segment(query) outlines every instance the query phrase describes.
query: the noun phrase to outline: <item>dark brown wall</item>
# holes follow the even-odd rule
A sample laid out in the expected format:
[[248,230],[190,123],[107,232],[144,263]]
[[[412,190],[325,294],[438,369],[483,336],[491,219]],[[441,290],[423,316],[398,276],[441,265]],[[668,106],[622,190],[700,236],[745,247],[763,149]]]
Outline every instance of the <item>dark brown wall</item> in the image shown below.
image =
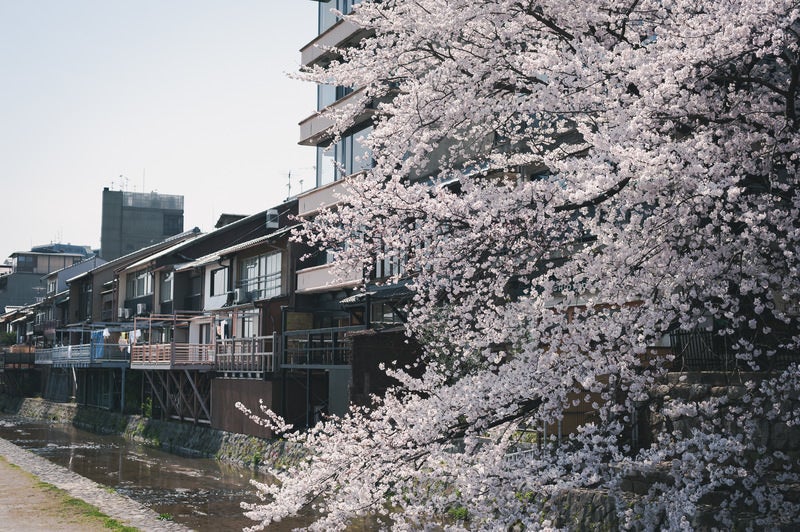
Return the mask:
[[[313,426],[313,406],[326,403],[328,398],[328,376],[326,372],[319,370],[314,370],[307,372],[302,370],[286,371],[286,390],[284,418],[297,428],[305,427],[309,420]],[[310,384],[311,405],[308,404],[308,384]]]
[[259,399],[263,400],[264,404],[277,412],[280,408],[278,391],[281,386],[271,381],[244,379],[212,379],[211,384],[211,409],[212,417],[211,424],[213,428],[231,432],[247,434],[269,439],[272,435],[270,431],[252,421],[236,408],[236,402],[241,402],[255,413],[260,414],[259,405]]
[[360,405],[367,404],[370,394],[383,395],[388,387],[397,384],[396,380],[390,378],[378,368],[382,362],[388,367],[392,367],[392,362],[397,361],[398,367],[402,367],[413,362],[418,359],[420,352],[419,346],[411,340],[406,344],[407,337],[403,329],[394,329],[390,331],[382,331],[368,330],[352,336],[353,346],[351,398],[352,403]]

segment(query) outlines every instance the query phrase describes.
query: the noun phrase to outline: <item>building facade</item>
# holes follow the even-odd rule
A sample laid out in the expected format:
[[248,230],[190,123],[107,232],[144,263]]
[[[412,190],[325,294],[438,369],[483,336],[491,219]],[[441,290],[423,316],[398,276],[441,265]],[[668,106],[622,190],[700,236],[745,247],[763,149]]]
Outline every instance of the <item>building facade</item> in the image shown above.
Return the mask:
[[111,190],[107,186],[103,191],[102,203],[101,246],[100,256],[106,260],[112,260],[161,241],[166,238],[183,232],[184,216],[184,199],[182,195],[170,195],[153,192],[145,193]]

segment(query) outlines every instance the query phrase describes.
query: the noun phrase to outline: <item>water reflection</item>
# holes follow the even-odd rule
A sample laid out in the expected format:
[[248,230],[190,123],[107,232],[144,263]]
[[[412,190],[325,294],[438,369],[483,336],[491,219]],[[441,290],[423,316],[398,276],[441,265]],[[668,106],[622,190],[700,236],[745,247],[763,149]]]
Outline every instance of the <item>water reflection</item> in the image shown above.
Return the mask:
[[[266,477],[249,470],[228,465],[210,459],[181,457],[137,444],[118,436],[103,436],[79,430],[69,425],[55,425],[0,418],[0,436],[98,483],[111,487],[161,514],[170,514],[175,521],[199,531],[218,531],[239,530],[254,523],[242,515],[240,502],[258,502],[258,498],[249,481],[254,478],[266,482]],[[269,530],[288,530],[309,523],[305,520],[283,522]]]

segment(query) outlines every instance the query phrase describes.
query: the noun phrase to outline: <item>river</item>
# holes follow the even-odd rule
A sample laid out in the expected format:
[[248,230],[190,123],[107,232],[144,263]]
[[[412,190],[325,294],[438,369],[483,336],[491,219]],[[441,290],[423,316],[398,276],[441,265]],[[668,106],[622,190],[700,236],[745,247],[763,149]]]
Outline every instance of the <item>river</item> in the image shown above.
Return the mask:
[[[226,464],[210,459],[181,457],[129,441],[119,436],[103,436],[80,430],[70,425],[23,421],[16,418],[0,416],[0,437],[12,442],[97,483],[110,487],[152,509],[157,513],[198,531],[228,531],[239,530],[255,523],[243,515],[240,502],[259,502],[255,489],[250,483],[251,478],[266,482],[267,477],[254,471]],[[285,531],[309,523],[304,519],[284,522],[269,527],[269,531]]]

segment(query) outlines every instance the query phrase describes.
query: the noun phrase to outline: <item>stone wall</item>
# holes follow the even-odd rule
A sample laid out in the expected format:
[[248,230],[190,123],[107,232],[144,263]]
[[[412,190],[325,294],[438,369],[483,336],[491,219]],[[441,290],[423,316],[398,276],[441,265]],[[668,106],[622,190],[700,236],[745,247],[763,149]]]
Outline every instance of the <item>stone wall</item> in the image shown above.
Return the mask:
[[205,426],[173,421],[163,421],[137,416],[126,416],[101,409],[83,406],[72,403],[56,403],[37,398],[16,398],[0,395],[0,411],[26,418],[58,423],[68,423],[87,431],[99,434],[119,434],[130,440],[180,455],[212,458],[246,467],[264,469],[268,466],[284,466],[302,457],[302,449],[281,440],[268,440],[246,435],[222,431]]
[[[268,440],[180,422],[167,422],[136,416],[123,416],[98,409],[82,407],[72,404],[52,403],[38,399],[17,399],[0,395],[0,410],[29,418],[68,423],[96,433],[119,433],[131,440],[179,454],[210,457],[247,467],[284,466],[303,458],[303,449],[290,446],[282,440]],[[548,501],[554,526],[574,530],[614,530],[618,528],[617,507],[632,507],[650,488],[654,482],[668,482],[667,478],[660,478],[657,471],[643,476],[630,475],[622,480],[621,494],[611,495],[602,490],[576,489],[556,496]],[[665,382],[651,390],[650,400],[657,406],[670,397],[693,401],[725,397],[726,408],[746,404],[746,390],[740,381],[730,380],[731,376],[718,373],[710,374],[701,373],[683,374],[669,374]],[[800,462],[800,427],[773,420],[762,419],[755,426],[756,441],[770,451],[783,451],[795,465]],[[652,438],[660,431],[690,431],[695,419],[668,420],[656,415],[643,419],[642,432]],[[698,529],[709,529],[714,505],[701,502],[701,507],[708,506],[707,511],[701,510],[690,524]],[[742,530],[752,525],[744,515],[736,519]],[[789,497],[800,503],[800,488]],[[800,398],[794,398],[790,407],[800,406]]]

